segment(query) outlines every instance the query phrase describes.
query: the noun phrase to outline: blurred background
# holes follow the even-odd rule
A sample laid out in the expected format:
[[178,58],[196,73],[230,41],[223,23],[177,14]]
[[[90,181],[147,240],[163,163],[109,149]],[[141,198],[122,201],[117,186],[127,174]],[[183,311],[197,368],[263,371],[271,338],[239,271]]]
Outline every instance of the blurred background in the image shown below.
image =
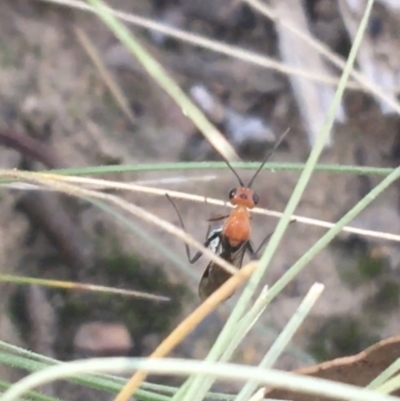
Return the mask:
[[[340,65],[347,57],[366,2],[345,0],[272,0],[268,2],[225,0],[114,0],[107,4],[136,18],[129,28],[219,129],[243,160],[260,161],[285,129],[292,129],[271,161],[304,163],[328,111],[341,70]],[[94,14],[50,1],[28,0],[2,0],[0,10],[0,168],[38,169],[160,162],[222,160],[212,146]],[[148,355],[175,325],[198,304],[197,285],[207,261],[198,262],[183,274],[149,245],[90,204],[55,194],[2,189],[0,196],[0,271],[4,273],[69,280],[142,290],[171,297],[169,304],[88,293],[2,285],[0,293],[0,338],[62,360],[101,355]],[[283,291],[244,342],[233,360],[256,364],[316,280],[327,286],[308,320],[278,364],[279,368],[292,369],[341,356],[354,354],[378,340],[399,332],[400,247],[395,243],[342,233]],[[327,141],[320,163],[384,167],[398,166],[400,158],[400,125],[395,101],[400,83],[400,9],[396,1],[377,1],[356,63],[363,78],[352,80],[336,116],[336,124]],[[296,212],[300,215],[335,222],[382,179],[378,176],[315,173]],[[210,172],[164,172],[114,174],[105,178],[126,181],[216,175],[214,180],[157,186],[227,200],[228,191],[238,183],[229,169]],[[320,228],[297,223],[290,226],[263,283],[274,283],[325,231]],[[352,223],[357,227],[400,234],[399,186],[393,185]],[[298,179],[299,173],[262,171],[254,185],[263,207],[282,212]],[[224,305],[202,323],[173,353],[183,357],[203,358],[222,327],[233,301]],[[206,234],[208,213],[222,210],[198,203],[177,201],[189,233],[202,242]],[[165,198],[127,192],[123,198],[177,225],[175,213]],[[253,237],[256,244],[276,226],[276,219],[255,215],[252,220]],[[183,242],[152,226],[145,228],[181,256],[185,257]],[[77,400],[66,384],[51,389],[55,394]],[[155,29],[146,29],[151,22],[172,28],[172,36]],[[123,95],[123,101],[118,102],[110,89],[108,77]],[[2,378],[20,374],[2,367]],[[253,172],[245,171],[239,173],[246,182]],[[188,38],[185,31],[198,36]],[[392,103],[383,102],[381,94]]]

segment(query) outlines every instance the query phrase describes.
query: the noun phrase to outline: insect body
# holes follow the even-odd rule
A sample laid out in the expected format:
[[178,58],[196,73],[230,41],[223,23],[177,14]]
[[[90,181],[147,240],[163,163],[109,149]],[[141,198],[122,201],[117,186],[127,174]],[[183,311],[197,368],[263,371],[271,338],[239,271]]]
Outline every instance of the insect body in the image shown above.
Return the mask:
[[[204,300],[220,287],[224,282],[230,278],[231,274],[220,267],[214,262],[210,262],[204,272],[199,284],[199,295],[202,300]],[[240,243],[236,246],[231,246],[224,236],[222,234],[222,227],[221,229],[221,233],[218,239],[218,247],[215,253],[219,255],[220,257],[236,267],[240,268],[242,265],[244,256],[246,252],[246,247],[247,243]]]
[[[251,258],[255,259],[259,251],[265,244],[272,234],[269,234],[265,237],[258,248],[254,251],[251,239],[250,215],[249,210],[255,207],[259,201],[259,196],[251,188],[255,179],[269,158],[280,144],[288,132],[288,129],[279,139],[273,148],[267,155],[247,185],[246,186],[242,180],[227,160],[226,162],[228,166],[237,178],[239,182],[239,187],[232,189],[229,193],[229,199],[231,204],[235,206],[229,215],[208,219],[211,221],[225,220],[222,226],[209,231],[204,246],[208,247],[222,258],[236,267],[241,268],[245,254],[248,253]],[[201,279],[199,286],[199,297],[204,300],[220,287],[232,275],[213,261],[212,260],[208,265]],[[185,244],[186,252],[190,263],[195,263],[202,255],[201,251],[197,252],[193,258],[190,257],[189,245]],[[181,227],[185,230],[182,218],[175,204],[167,194],[168,198],[174,207],[178,215]]]

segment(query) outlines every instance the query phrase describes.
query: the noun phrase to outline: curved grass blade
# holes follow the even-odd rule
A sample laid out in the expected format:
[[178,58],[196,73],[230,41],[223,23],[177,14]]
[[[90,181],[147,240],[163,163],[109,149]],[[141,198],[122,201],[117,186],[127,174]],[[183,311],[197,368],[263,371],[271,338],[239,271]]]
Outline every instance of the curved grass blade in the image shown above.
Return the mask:
[[18,382],[2,395],[0,401],[13,401],[27,392],[38,386],[46,384],[59,379],[64,379],[88,373],[98,373],[107,372],[122,373],[134,370],[143,370],[150,373],[185,376],[191,374],[209,375],[218,378],[234,381],[252,380],[262,384],[274,387],[288,389],[299,392],[344,400],[353,399],[359,401],[400,401],[399,397],[386,395],[367,389],[319,378],[304,376],[290,372],[254,367],[244,365],[169,358],[161,359],[137,358],[93,358],[93,359],[69,362],[43,369],[24,378]]
[[30,277],[20,276],[6,275],[0,274],[0,281],[17,284],[28,285],[35,285],[72,290],[79,290],[115,294],[157,301],[168,301],[171,299],[165,296],[157,295],[139,291],[115,288],[99,285],[81,283],[75,282]]

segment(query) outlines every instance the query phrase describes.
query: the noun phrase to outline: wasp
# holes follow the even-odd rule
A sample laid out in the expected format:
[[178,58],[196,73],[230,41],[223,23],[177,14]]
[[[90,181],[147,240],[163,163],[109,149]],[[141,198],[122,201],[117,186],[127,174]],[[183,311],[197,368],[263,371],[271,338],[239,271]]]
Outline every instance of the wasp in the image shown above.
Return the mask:
[[[212,229],[209,227],[206,239],[203,245],[211,250],[232,265],[239,269],[242,267],[244,257],[246,253],[253,259],[256,259],[259,251],[266,243],[273,233],[270,233],[264,238],[258,248],[254,249],[251,239],[250,210],[254,208],[259,202],[259,197],[257,193],[252,190],[253,183],[265,164],[282,142],[289,131],[288,129],[281,136],[271,150],[266,156],[246,186],[243,181],[235,170],[227,160],[224,161],[239,181],[239,186],[229,191],[229,201],[234,207],[229,215],[213,217],[208,220],[210,222],[225,220],[223,224]],[[202,301],[206,299],[230,278],[231,274],[222,268],[216,262],[211,261],[206,268],[200,281],[199,286],[199,296]],[[193,264],[199,260],[202,255],[201,251],[198,252],[191,258],[189,246],[185,243],[185,248],[189,263]],[[181,215],[177,207],[171,198],[167,194],[167,197],[172,204],[178,216],[181,228],[186,231]]]

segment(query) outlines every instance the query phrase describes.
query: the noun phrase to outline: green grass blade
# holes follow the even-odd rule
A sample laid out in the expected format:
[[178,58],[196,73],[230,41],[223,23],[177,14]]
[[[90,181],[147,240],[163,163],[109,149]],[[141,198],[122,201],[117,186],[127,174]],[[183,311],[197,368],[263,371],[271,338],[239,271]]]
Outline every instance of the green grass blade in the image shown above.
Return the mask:
[[382,372],[373,380],[371,382],[367,387],[373,389],[378,389],[395,374],[400,370],[400,359],[398,359],[394,362],[387,368]]
[[121,373],[130,372],[134,370],[141,370],[151,373],[157,373],[170,375],[207,374],[217,378],[234,381],[250,380],[265,385],[299,392],[344,400],[353,399],[359,401],[400,401],[400,398],[382,394],[363,388],[319,378],[299,375],[294,373],[235,364],[231,364],[168,358],[162,359],[140,358],[94,358],[89,360],[68,362],[61,365],[53,366],[34,373],[22,379],[3,394],[0,401],[13,401],[35,387],[49,383],[55,380],[79,376],[83,374],[108,372]]
[[[321,294],[324,288],[323,284],[314,284],[295,313],[293,315],[259,365],[259,367],[266,368],[271,368],[278,358],[282,353],[292,339],[294,335],[305,319],[308,315],[315,303]],[[239,393],[235,400],[236,401],[247,401],[256,390],[258,383],[256,382],[248,382]]]
[[[42,394],[38,392],[31,391],[26,394],[26,395],[30,400],[43,401],[60,401],[60,399]],[[0,390],[5,390],[9,389],[12,385],[11,383],[8,383],[2,380],[0,380]]]
[[[196,170],[194,171],[209,170],[224,170],[228,168],[225,162],[173,162],[169,163],[143,163],[132,165],[127,164],[123,165],[116,165],[96,166],[75,168],[57,169],[43,171],[43,173],[54,173],[62,175],[89,175],[110,174],[130,172],[158,172],[185,171]],[[320,164],[315,166],[314,171],[319,172],[342,174],[370,175],[385,176],[391,173],[395,169],[367,166],[336,165]],[[281,171],[287,171],[300,172],[304,170],[305,163],[267,163],[262,169],[274,172]],[[255,170],[260,166],[260,162],[231,162],[232,168],[246,170]]]
[[397,169],[373,189],[358,203],[337,222],[336,225],[326,232],[307,252],[271,287],[267,296],[270,301],[283,290],[286,285],[295,278],[300,271],[324,248],[329,244],[341,230],[344,226],[348,224],[363,210],[379,195],[390,185],[398,179],[400,178],[400,166]]
[[191,269],[187,262],[185,261],[169,248],[161,243],[142,226],[136,222],[134,224],[115,208],[109,205],[105,202],[95,199],[86,199],[90,202],[99,208],[103,210],[113,217],[123,226],[124,226],[131,231],[137,236],[142,239],[150,243],[153,247],[159,251],[165,256],[167,260],[171,261],[174,265],[187,274],[192,277]]
[[[11,353],[0,352],[0,363],[5,365],[22,369],[31,372],[37,371],[49,366],[62,363],[61,361],[41,355],[7,343],[0,341],[0,347],[11,352]],[[116,393],[120,391],[123,385],[127,382],[126,378],[108,375],[99,375],[99,377],[83,376],[77,379],[69,379],[70,382],[87,386],[99,390],[103,390],[112,393]],[[158,397],[164,395],[159,393],[164,393],[167,395],[174,395],[178,390],[178,388],[154,383],[143,382],[138,390],[135,394],[136,398],[143,401],[150,400],[149,396],[154,400],[165,401],[170,400],[170,396],[164,399]],[[206,397],[219,400],[233,400],[236,395],[211,392]],[[13,354],[18,352],[18,355]]]
[[[218,359],[226,348],[231,340],[234,327],[240,318],[244,314],[251,297],[254,293],[274,254],[279,245],[289,223],[291,216],[295,210],[310,179],[316,164],[325,144],[328,133],[332,126],[335,119],[335,112],[340,103],[351,71],[356,57],[357,52],[367,25],[371,9],[373,4],[373,0],[369,0],[352,47],[331,106],[326,120],[312,150],[297,184],[281,218],[260,260],[260,266],[249,280],[236,306],[232,312],[220,335],[214,344],[207,358],[208,361],[214,361]],[[193,401],[201,401],[213,383],[205,377],[198,377],[193,380],[185,393],[185,397]],[[176,400],[181,399],[177,396]]]
[[32,277],[8,275],[0,274],[0,282],[4,282],[25,285],[35,285],[62,289],[86,291],[108,293],[108,294],[121,295],[162,302],[171,300],[168,297],[156,295],[139,291],[115,288],[105,286],[66,281],[59,280],[45,279]]
[[[112,394],[118,393],[126,382],[126,380],[122,378],[107,377],[79,376],[81,377],[68,379],[70,382],[76,384],[83,385],[89,388],[108,392]],[[30,372],[35,372],[57,364],[61,364],[60,361],[53,360],[53,362],[41,362],[28,359],[28,358],[0,352],[0,363],[10,366],[26,370]],[[142,401],[169,401],[170,397],[165,395],[159,394],[156,392],[149,391],[142,389],[138,389],[135,393],[135,398]]]
[[390,379],[380,386],[379,387],[377,390],[378,391],[385,394],[391,393],[399,389],[400,387],[400,375],[398,375]]
[[235,334],[230,343],[219,360],[224,362],[229,360],[235,350],[257,321],[267,306],[267,301],[268,288],[264,287],[259,296],[253,305],[247,313],[243,317],[236,326]]
[[238,160],[239,158],[233,148],[222,134],[212,125],[204,114],[181,89],[167,73],[164,69],[144,48],[138,41],[127,27],[120,20],[110,13],[109,9],[103,1],[99,0],[87,0],[93,7],[98,16],[108,27],[127,49],[133,54],[158,85],[169,95],[182,111],[183,114],[190,118],[193,123],[203,134],[215,149],[228,160]]
[[[267,299],[266,297],[269,289],[265,288],[255,302],[253,306],[243,317],[238,323],[235,328],[233,337],[230,343],[226,348],[219,360],[222,362],[225,362],[229,360],[240,343],[257,321],[260,316],[267,306]],[[189,388],[196,378],[192,377],[187,380],[187,381],[179,390],[173,399],[180,399],[184,397],[185,393]],[[211,385],[213,380],[214,379],[206,378],[203,385]]]
[[297,206],[311,177],[320,155],[324,147],[326,138],[334,123],[336,111],[341,102],[349,76],[354,64],[359,46],[368,23],[369,17],[374,0],[369,0],[362,19],[359,28],[344,69],[326,120],[307,161],[304,169],[289,201],[283,215],[260,260],[261,267],[253,276],[249,281],[248,285],[244,292],[248,292],[247,299],[254,293],[257,285],[264,273],[281,241],[291,217]]

